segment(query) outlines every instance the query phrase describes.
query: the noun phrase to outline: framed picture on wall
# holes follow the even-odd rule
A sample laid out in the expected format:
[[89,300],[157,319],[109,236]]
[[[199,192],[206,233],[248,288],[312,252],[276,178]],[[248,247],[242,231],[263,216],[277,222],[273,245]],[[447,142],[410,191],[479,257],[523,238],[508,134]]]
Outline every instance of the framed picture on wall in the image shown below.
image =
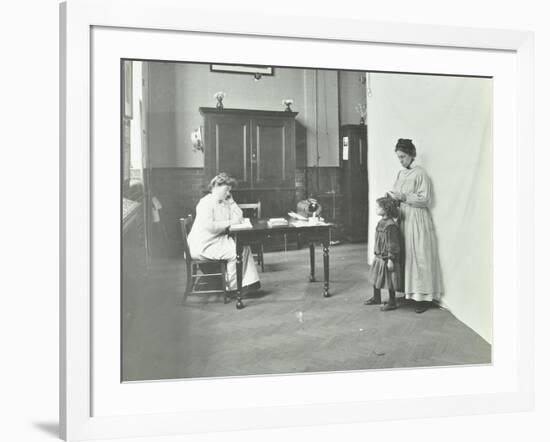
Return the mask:
[[[61,254],[61,436],[67,440],[146,436],[359,422],[372,420],[529,410],[533,403],[532,297],[533,238],[524,224],[533,210],[532,160],[533,156],[532,87],[532,35],[528,32],[475,30],[387,23],[384,27],[335,19],[321,31],[315,19],[281,25],[275,17],[238,14],[230,11],[213,11],[207,17],[168,1],[143,1],[138,14],[128,16],[125,0],[71,0],[61,5],[66,109],[62,126],[63,172]],[[286,160],[296,157],[287,138],[292,133],[316,158],[299,172],[305,181],[317,162],[331,157],[318,181],[334,182],[339,159],[338,141],[347,137],[344,163],[352,162],[367,128],[356,123],[357,93],[321,93],[344,83],[349,72],[349,83],[365,88],[369,134],[382,145],[407,136],[376,120],[389,121],[384,96],[399,101],[398,91],[428,93],[433,89],[456,93],[462,88],[447,85],[459,77],[476,79],[472,92],[490,90],[488,108],[493,144],[498,145],[498,157],[491,149],[472,152],[495,172],[487,186],[493,216],[487,221],[493,240],[489,247],[493,276],[489,281],[498,297],[490,307],[490,361],[483,364],[411,365],[392,365],[376,336],[384,335],[388,317],[376,306],[378,328],[371,333],[349,318],[370,308],[347,292],[367,270],[363,257],[374,253],[372,239],[356,249],[358,260],[336,274],[330,296],[322,296],[323,285],[315,282],[315,249],[296,251],[299,260],[289,268],[283,267],[290,250],[266,253],[262,296],[249,296],[242,311],[217,299],[183,301],[185,263],[180,256],[169,264],[182,271],[167,278],[166,266],[159,272],[174,285],[168,290],[152,290],[154,297],[131,296],[154,286],[146,277],[143,284],[124,281],[123,265],[140,254],[126,245],[120,218],[121,149],[147,152],[138,162],[168,167],[148,170],[146,183],[136,183],[136,191],[147,196],[152,219],[145,237],[134,231],[133,244],[168,237],[166,243],[181,242],[180,217],[193,212],[194,206],[181,208],[187,194],[200,193],[205,159],[193,146],[192,130],[204,125],[205,149],[216,149],[224,136],[240,150],[219,160],[216,167],[251,167],[256,180],[289,172],[287,167],[274,168],[276,157],[258,158],[256,148],[265,142]],[[347,305],[350,309],[337,325],[356,342],[346,347],[347,355],[368,352],[375,369],[336,368],[321,356],[334,336],[320,333],[335,325],[320,314],[342,311]],[[307,340],[318,353],[300,362],[302,370],[268,372],[269,353],[282,354],[279,359],[291,364],[285,353],[296,340]],[[371,171],[374,202],[394,176],[395,153],[393,144],[386,150],[374,148],[368,153],[383,170]],[[132,342],[125,339],[124,317],[139,322],[140,316],[126,313],[140,302],[144,307],[141,316],[152,316],[164,309],[154,332]],[[421,159],[438,175],[437,166],[452,167],[455,156],[438,154],[434,133],[414,135]],[[195,376],[215,357],[229,358],[236,350],[244,353],[241,359],[258,371],[243,373],[237,365],[203,378]],[[288,282],[290,271],[301,272],[305,262],[312,272],[301,277],[287,299],[272,297],[275,286]],[[124,126],[120,119],[131,119],[135,77],[143,77],[141,120]],[[348,105],[349,125],[330,126],[331,98]],[[207,102],[220,89],[242,104],[218,111]],[[274,76],[268,85],[235,75],[220,86],[218,71]],[[168,370],[173,359],[189,350],[197,351],[183,373]],[[427,357],[434,347],[418,344],[416,354],[406,339],[396,346],[413,358]],[[207,324],[228,335],[227,348],[207,333],[192,335]],[[137,377],[122,371],[145,353],[151,358]],[[261,336],[269,325],[272,347],[258,347],[248,338]],[[336,243],[325,240],[321,264],[328,263],[328,254],[339,254]],[[140,263],[144,275],[153,274],[159,261]],[[454,274],[467,275],[471,269],[463,259]],[[131,147],[121,144],[123,129],[130,133]],[[510,90],[519,97],[516,107],[509,107]],[[292,96],[292,112],[286,112],[281,103]],[[435,320],[444,313],[434,310],[423,318]],[[475,120],[467,129],[485,133]],[[279,315],[262,316],[270,308],[280,309]],[[287,323],[295,332],[281,339]],[[269,165],[258,173],[255,165],[262,161]],[[225,193],[219,203],[233,204]],[[224,29],[213,29],[211,23],[224,23]],[[463,124],[460,115],[448,124]],[[438,108],[434,105],[429,116],[436,118]],[[246,101],[251,88],[256,101]],[[369,104],[380,113],[368,115]],[[322,306],[315,316],[311,306]],[[261,211],[275,210],[264,203]],[[336,143],[327,142],[334,131]],[[510,244],[511,232],[519,241]],[[130,286],[129,296],[120,296]]]
[[209,69],[213,72],[229,73],[248,74],[264,76],[274,76],[274,68],[269,66],[240,65],[228,64],[211,64]]

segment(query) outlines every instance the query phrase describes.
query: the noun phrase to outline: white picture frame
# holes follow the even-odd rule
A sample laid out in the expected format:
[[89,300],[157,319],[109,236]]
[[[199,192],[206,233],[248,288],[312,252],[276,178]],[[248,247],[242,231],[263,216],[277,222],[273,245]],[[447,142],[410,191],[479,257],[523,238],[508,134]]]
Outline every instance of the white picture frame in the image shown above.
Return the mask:
[[[61,4],[61,117],[60,242],[60,332],[61,344],[60,420],[61,436],[66,440],[167,435],[183,433],[358,422],[392,418],[436,416],[529,410],[533,405],[533,264],[534,236],[528,220],[534,212],[533,157],[533,34],[528,32],[473,29],[394,23],[372,23],[360,21],[285,16],[232,14],[228,11],[213,11],[209,14],[186,7],[180,2],[143,0],[131,8],[139,9],[140,14],[128,14],[129,4],[122,0],[70,0]],[[515,345],[505,360],[495,361],[507,371],[506,387],[492,388],[472,394],[459,393],[443,396],[430,396],[411,389],[407,397],[377,399],[343,400],[334,389],[327,388],[324,401],[306,397],[266,405],[258,399],[259,406],[240,407],[230,403],[208,410],[188,406],[185,411],[165,407],[163,411],[145,414],[128,408],[115,413],[95,413],[97,402],[94,395],[96,384],[101,383],[101,373],[96,373],[92,352],[92,331],[98,312],[92,313],[93,294],[92,287],[92,194],[98,184],[92,181],[91,158],[92,121],[91,96],[92,32],[94,28],[184,32],[213,36],[226,34],[327,42],[331,44],[375,44],[390,46],[404,46],[420,51],[432,48],[451,48],[455,50],[505,51],[513,54],[517,68],[515,78],[516,102],[511,101],[515,116],[514,155],[506,160],[515,172],[511,210],[511,254],[522,257],[514,269],[513,281],[522,281],[522,301],[513,312]],[[272,382],[271,377],[234,380],[243,393]],[[203,380],[198,383],[186,383],[196,393],[211,387],[214,381]],[[149,387],[164,390],[158,394],[170,395],[169,384],[152,383]],[[302,375],[299,383],[315,385],[316,375]],[[417,375],[438,378],[441,371],[432,368]],[[466,376],[474,367],[456,368]],[[266,64],[255,58],[250,64]],[[512,284],[510,290],[518,292],[519,288]]]

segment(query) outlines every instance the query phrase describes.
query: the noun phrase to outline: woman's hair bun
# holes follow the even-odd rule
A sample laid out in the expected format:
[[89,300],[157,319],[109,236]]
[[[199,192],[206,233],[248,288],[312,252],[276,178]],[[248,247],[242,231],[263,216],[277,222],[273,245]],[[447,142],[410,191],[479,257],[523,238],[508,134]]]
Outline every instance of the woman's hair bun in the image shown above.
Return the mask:
[[412,157],[416,157],[416,149],[411,139],[399,138],[395,147],[395,151],[401,151]]
[[208,186],[208,188],[211,192],[212,188],[219,186],[226,185],[227,185],[232,187],[236,185],[237,181],[226,173],[224,172],[223,172],[213,177]]

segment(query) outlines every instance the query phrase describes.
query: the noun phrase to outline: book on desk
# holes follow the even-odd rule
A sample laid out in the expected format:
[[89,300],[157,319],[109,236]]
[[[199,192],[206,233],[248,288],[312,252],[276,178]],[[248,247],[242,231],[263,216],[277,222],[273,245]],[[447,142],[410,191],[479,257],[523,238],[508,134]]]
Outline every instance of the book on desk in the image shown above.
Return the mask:
[[288,226],[288,221],[284,218],[271,218],[267,221],[267,225],[270,227],[277,227]]

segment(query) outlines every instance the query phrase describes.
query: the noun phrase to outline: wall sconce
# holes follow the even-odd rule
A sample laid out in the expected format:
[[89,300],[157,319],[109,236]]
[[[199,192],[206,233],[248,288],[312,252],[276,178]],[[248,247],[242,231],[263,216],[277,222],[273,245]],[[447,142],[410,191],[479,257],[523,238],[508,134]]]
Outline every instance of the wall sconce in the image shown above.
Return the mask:
[[204,145],[202,139],[202,127],[199,127],[191,132],[190,136],[194,152],[204,152]]
[[256,81],[256,82],[260,80],[262,77],[263,76],[259,73],[257,71],[254,75],[254,81]]
[[372,97],[371,81],[370,74],[371,73],[367,73],[366,76],[366,83],[367,97]]
[[370,97],[372,97],[372,91],[370,85],[371,81],[370,80],[370,72],[367,72],[366,75],[361,75],[359,78],[360,83],[364,86],[366,87],[367,96]]

